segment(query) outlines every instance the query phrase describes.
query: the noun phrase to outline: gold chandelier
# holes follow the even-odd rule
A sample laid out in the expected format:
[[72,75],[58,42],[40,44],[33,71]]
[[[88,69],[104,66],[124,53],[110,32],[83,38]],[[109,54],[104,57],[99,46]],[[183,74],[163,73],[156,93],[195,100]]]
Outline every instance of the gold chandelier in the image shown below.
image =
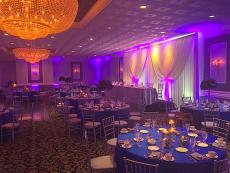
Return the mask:
[[25,60],[26,62],[35,63],[40,61],[43,60],[47,59],[49,57],[50,51],[46,49],[29,48],[17,48],[13,49],[13,52],[16,58]]
[[50,34],[54,34],[62,32],[70,28],[74,21],[78,10],[78,0],[0,0],[0,29],[1,29],[10,34],[27,40],[33,40],[39,38],[43,38]]

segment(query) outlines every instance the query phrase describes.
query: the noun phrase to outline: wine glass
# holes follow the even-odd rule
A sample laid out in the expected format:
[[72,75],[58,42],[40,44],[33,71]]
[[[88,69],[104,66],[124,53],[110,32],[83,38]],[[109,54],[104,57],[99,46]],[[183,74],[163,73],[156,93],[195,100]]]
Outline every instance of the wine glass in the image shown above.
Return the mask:
[[190,124],[189,123],[185,123],[184,126],[187,132],[188,133],[190,129]]
[[195,137],[191,137],[190,140],[190,144],[192,149],[191,152],[194,152],[195,151],[196,143],[196,138]]
[[155,129],[156,129],[156,121],[153,120],[152,123],[152,128]]
[[203,137],[203,142],[206,142],[207,136],[208,138],[208,133],[206,131],[202,131],[201,133],[202,139]]

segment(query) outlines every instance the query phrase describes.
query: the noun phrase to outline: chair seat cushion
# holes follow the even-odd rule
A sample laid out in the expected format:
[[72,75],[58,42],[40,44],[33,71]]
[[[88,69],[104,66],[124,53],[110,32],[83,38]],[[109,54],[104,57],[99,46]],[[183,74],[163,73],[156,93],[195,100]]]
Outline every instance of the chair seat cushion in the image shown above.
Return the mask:
[[75,123],[80,123],[82,121],[78,118],[70,118],[72,119],[68,119],[68,123],[74,124]]
[[19,127],[19,123],[7,123],[1,126],[3,128],[18,128]]
[[141,116],[141,113],[139,112],[130,112],[130,116]]
[[69,114],[68,117],[71,118],[75,118],[79,116],[76,114]]
[[128,122],[123,120],[119,120],[121,121],[114,121],[114,125],[117,126],[121,126],[128,125]]
[[140,121],[142,118],[139,116],[131,116],[130,115],[129,120]]
[[102,124],[100,122],[96,122],[90,121],[88,122],[87,122],[83,125],[87,128],[92,128],[100,126]]
[[107,144],[115,147],[117,144],[117,138],[114,138],[107,140]]
[[214,127],[214,122],[212,121],[208,121],[204,122],[201,122],[202,125],[207,127],[211,127],[209,128]]
[[116,168],[116,165],[112,156],[99,156],[101,157],[97,157],[90,160],[91,168],[97,170],[108,169],[112,169]]

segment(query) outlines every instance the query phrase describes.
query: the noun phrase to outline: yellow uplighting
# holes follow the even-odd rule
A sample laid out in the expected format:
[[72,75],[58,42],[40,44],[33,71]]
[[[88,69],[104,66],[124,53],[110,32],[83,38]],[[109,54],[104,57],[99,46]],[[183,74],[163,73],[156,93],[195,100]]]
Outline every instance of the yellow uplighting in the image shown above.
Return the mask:
[[171,69],[171,68],[173,64],[173,56],[172,58],[173,53],[172,46],[169,44],[167,44],[165,48],[165,52],[164,63],[164,68],[168,70]]
[[35,63],[40,61],[43,60],[47,59],[49,57],[50,51],[46,49],[29,48],[16,48],[12,50],[14,51],[13,52],[16,58],[25,60],[26,61],[31,63]]
[[159,49],[158,45],[154,45],[152,48],[151,55],[152,53],[152,59],[153,63],[157,64],[159,61]]
[[19,0],[0,0],[0,29],[12,35],[28,40],[33,40],[39,38],[43,38],[50,34],[54,34],[62,32],[70,28],[74,22],[78,9],[78,1],[76,0]]

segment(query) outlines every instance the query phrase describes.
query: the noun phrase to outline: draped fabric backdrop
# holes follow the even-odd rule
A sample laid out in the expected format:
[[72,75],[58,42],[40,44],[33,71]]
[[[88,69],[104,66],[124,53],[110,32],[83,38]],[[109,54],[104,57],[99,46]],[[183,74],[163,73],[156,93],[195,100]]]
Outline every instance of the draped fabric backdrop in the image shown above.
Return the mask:
[[169,41],[167,41],[155,44],[147,48],[125,53],[124,58],[124,82],[128,84],[137,84],[147,86],[152,86],[158,89],[158,82],[161,81],[164,85],[164,99],[172,98],[177,105],[181,105],[181,98],[184,96],[194,98],[195,84],[195,71],[196,65],[194,62],[194,39],[195,35],[190,35],[188,36]]

